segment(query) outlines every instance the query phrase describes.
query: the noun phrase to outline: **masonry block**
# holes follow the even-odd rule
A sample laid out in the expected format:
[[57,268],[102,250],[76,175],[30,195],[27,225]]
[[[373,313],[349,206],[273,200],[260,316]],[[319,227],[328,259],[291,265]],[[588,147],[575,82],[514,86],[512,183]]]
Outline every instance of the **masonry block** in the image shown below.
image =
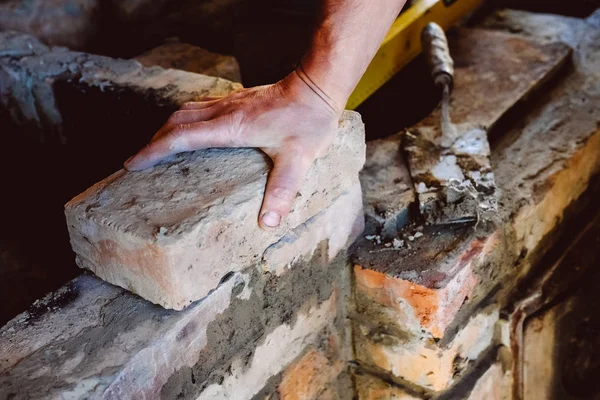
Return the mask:
[[[476,266],[496,245],[496,235],[473,239],[464,243],[452,253],[446,254],[446,258],[431,270],[419,274],[418,270],[398,276],[384,264],[376,266],[354,266],[357,311],[376,324],[393,326],[398,330],[416,333],[426,333],[436,338],[442,337],[445,330],[454,319],[466,298],[470,296],[479,280],[474,272]],[[427,260],[434,248],[428,247],[432,240],[441,242],[431,247],[444,248],[442,235],[433,235],[434,239],[429,239],[430,235],[426,234],[415,241],[416,252],[389,250],[390,256],[400,257],[418,253],[417,259],[412,258],[416,267],[421,260],[434,264],[440,256]],[[419,240],[427,248],[421,251],[418,245]],[[446,235],[453,235],[457,232],[453,232]]]
[[67,82],[70,86],[99,88],[101,93],[108,92],[120,93],[133,91],[140,99],[153,102],[156,109],[165,108],[174,112],[183,102],[195,100],[208,96],[223,96],[243,86],[239,84],[218,78],[172,69],[168,70],[158,67],[145,68],[137,61],[116,59],[59,48],[48,47],[31,35],[9,31],[0,33],[0,78],[2,82],[0,104],[9,111],[10,122],[21,130],[39,136],[39,143],[65,143],[66,139],[63,135],[63,117],[56,98],[57,83]]
[[356,396],[358,400],[420,400],[423,399],[415,394],[414,395],[402,388],[384,381],[379,378],[367,373],[358,373],[354,376],[356,384]]
[[261,261],[265,250],[285,236],[288,231],[304,223],[327,207],[342,194],[357,183],[358,173],[364,162],[364,129],[358,114],[347,111],[340,122],[339,131],[327,154],[314,162],[300,190],[294,207],[280,228],[274,232],[259,230],[257,221],[269,169],[267,158],[262,152],[252,149],[212,149],[177,155],[169,161],[148,170],[133,173],[122,170],[95,185],[69,202],[65,210],[71,241],[79,266],[90,270],[109,282],[128,289],[148,300],[167,308],[181,309],[209,293],[225,275]]
[[175,41],[171,41],[164,44],[135,57],[136,60],[146,67],[159,66],[166,69],[177,69],[199,74],[218,77],[234,82],[241,82],[241,76],[239,64],[234,56],[228,56],[211,52],[200,47]]
[[[282,400],[312,400],[317,399],[338,376],[345,367],[345,362],[334,354],[328,354],[318,349],[310,348],[308,352],[286,369],[283,374],[281,383],[277,386],[279,395]],[[333,341],[338,340],[334,337],[328,338]],[[334,343],[333,349],[337,346]]]
[[475,316],[461,329],[451,341],[446,339],[438,342],[427,336],[413,336],[407,335],[400,337],[376,331],[371,331],[368,327],[358,324],[354,332],[357,361],[376,367],[391,374],[396,377],[430,390],[439,391],[446,389],[465,372],[470,363],[478,359],[481,353],[492,345],[495,332],[495,324],[498,319],[499,312],[495,310],[488,313],[482,313]]
[[[512,379],[510,370],[505,370],[501,363],[497,362],[490,367],[477,381],[474,387],[468,397],[468,400],[509,400],[513,399],[512,394],[512,386],[511,388]],[[537,394],[531,397],[530,399],[539,398],[539,391]]]
[[361,187],[359,183],[355,183],[331,205],[288,232],[280,239],[265,250],[262,257],[261,266],[263,270],[280,275],[301,258],[310,258],[320,246],[322,242],[326,240],[328,244],[327,257],[332,260],[341,250],[347,248],[364,230],[364,216],[363,212]]
[[[310,359],[319,364],[326,355],[333,379],[347,356],[345,333],[335,321],[343,321],[343,303],[348,294],[349,267],[343,254],[330,262],[320,254],[327,246],[325,241],[322,248],[309,260],[300,262],[280,276],[268,276],[254,266],[233,274],[202,300],[179,312],[164,309],[90,275],[80,276],[60,290],[36,302],[31,308],[0,329],[0,398],[59,398],[124,399],[128,398],[249,399],[258,394],[274,377],[283,375],[289,367],[287,382],[293,386],[295,371],[310,370]],[[304,359],[311,349],[322,353]],[[314,375],[317,384],[322,377]]]

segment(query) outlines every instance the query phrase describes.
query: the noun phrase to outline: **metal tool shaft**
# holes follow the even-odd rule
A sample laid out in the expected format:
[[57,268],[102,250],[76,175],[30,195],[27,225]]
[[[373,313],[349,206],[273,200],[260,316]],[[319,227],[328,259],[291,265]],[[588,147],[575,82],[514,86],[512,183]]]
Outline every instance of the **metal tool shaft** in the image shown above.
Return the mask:
[[431,70],[431,75],[434,83],[443,90],[441,113],[441,126],[442,136],[439,143],[443,147],[451,147],[455,141],[457,136],[457,131],[450,118],[449,103],[450,93],[453,87],[454,75],[454,64],[450,53],[447,39],[443,30],[438,24],[431,22],[424,27],[421,33],[421,37],[423,53]]

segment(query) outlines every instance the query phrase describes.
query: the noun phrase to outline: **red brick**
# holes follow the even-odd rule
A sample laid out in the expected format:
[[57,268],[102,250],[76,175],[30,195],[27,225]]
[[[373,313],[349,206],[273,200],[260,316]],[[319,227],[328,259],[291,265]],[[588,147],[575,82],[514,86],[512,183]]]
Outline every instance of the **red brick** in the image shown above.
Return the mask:
[[394,386],[378,378],[368,374],[355,374],[356,388],[356,395],[359,400],[420,400],[422,397],[417,397],[410,394],[402,388]]
[[487,313],[482,313],[472,318],[466,326],[462,328],[451,342],[445,345],[440,345],[431,338],[418,336],[398,338],[391,335],[378,334],[374,336],[369,335],[368,329],[360,326],[354,332],[356,355],[361,364],[372,366],[387,372],[396,377],[420,386],[428,390],[440,391],[449,388],[467,369],[468,363],[477,359],[481,353],[492,345],[495,337],[495,325],[498,318],[498,310]]
[[331,360],[327,354],[315,348],[311,348],[307,353],[285,370],[282,380],[278,388],[279,393],[281,400],[313,400],[337,377],[344,367],[344,362],[341,360]]
[[[511,388],[512,379],[510,371],[506,371],[505,372],[500,362],[493,365],[479,378],[469,396],[467,400],[508,400],[512,399]],[[546,398],[539,396],[539,393],[530,398]]]
[[494,247],[496,240],[494,235],[486,239],[474,239],[462,252],[445,261],[456,264],[458,272],[453,276],[441,287],[430,286],[412,282],[411,280],[398,278],[385,273],[355,265],[354,269],[356,286],[357,304],[360,312],[365,312],[375,322],[385,324],[393,323],[398,329],[414,332],[426,332],[437,338],[442,337],[445,330],[452,321],[466,298],[470,296],[477,283],[477,278],[474,273],[475,265]]

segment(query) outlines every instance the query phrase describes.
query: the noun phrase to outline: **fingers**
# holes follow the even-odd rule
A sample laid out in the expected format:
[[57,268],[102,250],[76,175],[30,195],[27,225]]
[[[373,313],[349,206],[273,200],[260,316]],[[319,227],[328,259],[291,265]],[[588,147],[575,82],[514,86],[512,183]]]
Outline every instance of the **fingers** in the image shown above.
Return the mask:
[[145,169],[155,165],[164,159],[177,153],[211,147],[225,147],[238,146],[242,147],[243,143],[237,143],[231,140],[230,128],[228,121],[224,118],[219,118],[208,121],[204,121],[185,124],[180,124],[175,126],[162,136],[148,144],[137,153],[125,162],[125,168],[131,171],[137,171]]
[[294,203],[298,191],[311,164],[312,159],[305,157],[299,153],[287,153],[276,157],[274,166],[269,176],[261,210],[259,214],[259,225],[264,229],[272,229],[278,227],[283,220],[289,213]]
[[156,133],[151,140],[152,143],[166,135],[179,125],[190,124],[197,122],[209,120],[217,114],[218,110],[214,108],[209,108],[193,110],[179,110],[173,113],[168,120]]

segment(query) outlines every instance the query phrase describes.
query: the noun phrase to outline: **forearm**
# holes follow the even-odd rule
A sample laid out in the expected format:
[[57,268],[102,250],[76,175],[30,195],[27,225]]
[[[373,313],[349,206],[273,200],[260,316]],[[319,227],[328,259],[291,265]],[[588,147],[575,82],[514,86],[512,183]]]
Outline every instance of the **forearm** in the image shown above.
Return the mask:
[[343,109],[348,98],[356,86],[379,47],[390,27],[407,0],[323,0],[322,14],[313,39],[311,47],[302,60],[298,72],[301,78],[321,91],[320,95],[327,97],[332,106],[339,111]]

